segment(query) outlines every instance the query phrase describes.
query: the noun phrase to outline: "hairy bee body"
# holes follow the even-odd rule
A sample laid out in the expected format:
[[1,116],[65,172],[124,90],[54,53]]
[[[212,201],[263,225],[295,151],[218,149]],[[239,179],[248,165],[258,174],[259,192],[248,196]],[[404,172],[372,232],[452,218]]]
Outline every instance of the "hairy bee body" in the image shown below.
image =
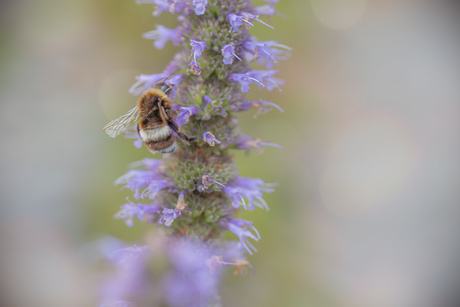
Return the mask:
[[104,129],[109,136],[113,137],[124,131],[131,121],[140,119],[137,125],[137,130],[140,137],[149,151],[153,153],[157,152],[164,153],[171,153],[176,147],[176,140],[179,139],[187,144],[191,141],[193,141],[197,138],[190,138],[181,132],[179,127],[174,121],[178,114],[173,108],[174,102],[167,94],[171,91],[172,86],[164,82],[158,82],[153,88],[148,90],[141,95],[135,108],[106,125]]
[[139,135],[147,148],[152,152],[169,153],[175,150],[176,144],[176,139],[172,134],[172,130],[168,124],[163,121],[160,115],[160,110],[156,101],[162,101],[162,105],[166,113],[172,121],[177,116],[175,111],[172,110],[173,104],[172,100],[161,88],[161,84],[157,84],[153,89],[148,90],[139,98],[138,105],[138,109],[140,120],[137,127]]

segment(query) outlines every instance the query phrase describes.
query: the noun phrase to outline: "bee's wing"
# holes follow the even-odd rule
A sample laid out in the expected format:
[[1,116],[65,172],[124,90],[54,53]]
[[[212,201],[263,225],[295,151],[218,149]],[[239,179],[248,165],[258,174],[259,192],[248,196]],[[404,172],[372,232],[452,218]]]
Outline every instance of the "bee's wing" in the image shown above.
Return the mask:
[[115,137],[121,133],[126,130],[126,129],[130,124],[132,122],[137,120],[139,116],[138,109],[138,107],[136,106],[123,115],[120,116],[107,124],[103,129],[110,137]]

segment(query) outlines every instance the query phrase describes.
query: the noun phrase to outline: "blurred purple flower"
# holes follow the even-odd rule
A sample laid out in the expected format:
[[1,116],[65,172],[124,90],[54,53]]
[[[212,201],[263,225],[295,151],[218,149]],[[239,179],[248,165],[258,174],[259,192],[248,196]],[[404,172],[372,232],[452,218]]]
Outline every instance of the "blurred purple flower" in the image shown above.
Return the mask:
[[252,251],[257,252],[257,249],[247,240],[250,238],[256,241],[260,240],[260,236],[256,228],[252,224],[252,222],[247,221],[240,219],[230,218],[226,220],[222,220],[222,226],[223,226],[235,234],[239,239],[241,244],[251,256],[252,255]]
[[235,112],[240,111],[245,111],[251,108],[253,108],[257,110],[255,114],[254,113],[254,118],[255,118],[261,113],[266,113],[271,110],[271,107],[278,109],[281,112],[285,112],[282,108],[275,104],[274,103],[262,100],[257,101],[239,102],[238,102],[230,106],[230,109]]
[[167,41],[171,40],[173,44],[175,46],[179,45],[181,37],[181,34],[180,29],[169,29],[163,26],[159,25],[158,25],[156,30],[154,30],[144,33],[143,36],[145,38],[154,40],[154,46],[158,49],[163,49]]
[[121,209],[115,216],[116,219],[125,219],[125,222],[128,227],[132,227],[134,224],[133,218],[136,217],[141,221],[145,220],[151,223],[155,214],[159,213],[162,207],[159,205],[154,205],[136,204],[132,202],[128,198],[128,203],[122,206]]
[[198,15],[203,15],[205,11],[206,7],[207,3],[208,5],[208,0],[193,0],[193,2],[192,3],[195,8],[194,10],[197,16]]
[[208,254],[207,247],[197,242],[189,241],[181,241],[171,247],[168,254],[174,269],[169,271],[165,279],[165,283],[167,291],[167,300],[170,305],[176,307],[198,307],[207,306],[214,301],[219,301],[217,292],[218,280],[218,274],[211,274],[211,271],[207,264]]

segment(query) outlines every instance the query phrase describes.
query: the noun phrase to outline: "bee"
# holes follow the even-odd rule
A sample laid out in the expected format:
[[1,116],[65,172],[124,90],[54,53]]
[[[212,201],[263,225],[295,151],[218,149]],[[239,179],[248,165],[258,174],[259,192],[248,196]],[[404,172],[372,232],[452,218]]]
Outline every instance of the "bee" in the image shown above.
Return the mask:
[[[176,147],[176,138],[187,144],[196,140],[196,137],[189,137],[180,131],[180,129],[175,120],[178,115],[177,111],[173,110],[174,101],[167,95],[173,90],[173,86],[165,81],[170,77],[158,82],[152,88],[144,92],[140,97],[136,106],[123,115],[108,123],[103,129],[110,137],[115,137],[124,131],[129,126],[131,122],[138,121],[137,126],[137,130],[138,134],[150,152],[170,153],[174,151]],[[174,131],[175,135],[171,132]]]

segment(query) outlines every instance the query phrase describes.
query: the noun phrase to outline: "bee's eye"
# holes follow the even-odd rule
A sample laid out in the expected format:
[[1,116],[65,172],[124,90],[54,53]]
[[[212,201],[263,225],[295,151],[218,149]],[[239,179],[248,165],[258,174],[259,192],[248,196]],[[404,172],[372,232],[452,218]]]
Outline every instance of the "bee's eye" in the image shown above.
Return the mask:
[[158,102],[158,98],[159,97],[155,96],[151,98],[151,102],[153,103],[157,103]]
[[167,85],[164,85],[159,88],[166,94],[171,90],[171,87]]

